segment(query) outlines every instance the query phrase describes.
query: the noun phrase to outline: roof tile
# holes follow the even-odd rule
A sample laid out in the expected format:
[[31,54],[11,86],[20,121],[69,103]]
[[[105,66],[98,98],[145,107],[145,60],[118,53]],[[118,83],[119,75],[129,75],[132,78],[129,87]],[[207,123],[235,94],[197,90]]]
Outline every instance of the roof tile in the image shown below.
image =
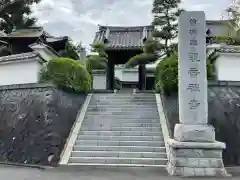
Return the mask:
[[233,48],[229,48],[225,47],[227,48],[221,48],[217,49],[217,52],[224,53],[240,53],[240,48],[235,48],[237,47]]
[[15,55],[4,56],[0,57],[0,62],[3,62],[14,61],[24,60],[36,58],[40,57],[38,55],[38,53],[34,52],[30,52],[28,53],[14,54]]
[[[96,34],[94,40],[94,42],[104,42],[104,39],[107,38],[107,42],[106,43],[107,48],[116,49],[132,49],[141,48],[143,45],[143,32],[145,28],[146,30],[146,38],[152,37],[152,34],[154,27],[150,25],[148,26],[133,26],[129,27],[109,26],[99,26],[99,30]],[[108,37],[106,37],[106,32],[109,31],[109,33]]]

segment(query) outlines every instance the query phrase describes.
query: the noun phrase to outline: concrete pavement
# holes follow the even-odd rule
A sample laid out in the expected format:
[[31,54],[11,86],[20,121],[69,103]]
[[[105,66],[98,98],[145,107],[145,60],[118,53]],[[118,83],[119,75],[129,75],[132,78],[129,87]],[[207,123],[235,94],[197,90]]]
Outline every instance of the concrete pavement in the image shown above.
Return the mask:
[[[171,180],[178,180],[183,178],[175,177],[169,177],[164,170],[154,168],[101,168],[83,167],[69,168],[65,167],[42,170],[34,168],[17,167],[9,166],[0,166],[0,173],[1,179],[6,179],[13,180],[11,179],[26,180],[67,180],[114,180]],[[209,180],[216,180],[220,178],[203,178]],[[228,178],[233,180],[235,179],[239,179],[239,177],[233,178],[234,177]],[[192,180],[200,178],[189,178]]]

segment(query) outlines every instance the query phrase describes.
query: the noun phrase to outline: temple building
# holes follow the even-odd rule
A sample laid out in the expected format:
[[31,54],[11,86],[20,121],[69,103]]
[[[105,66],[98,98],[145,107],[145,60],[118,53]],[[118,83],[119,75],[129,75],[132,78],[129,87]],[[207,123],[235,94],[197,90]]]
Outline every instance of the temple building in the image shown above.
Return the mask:
[[53,37],[43,30],[43,28],[34,27],[29,29],[22,29],[16,30],[9,34],[6,34],[2,32],[0,34],[0,57],[0,85],[24,84],[33,83],[37,83],[39,80],[39,73],[43,64],[55,58],[59,57],[59,52],[65,49],[66,42],[68,41],[68,37]]
[[152,33],[155,27],[151,25],[145,26],[133,26],[129,27],[119,26],[103,26],[99,25],[99,28],[95,35],[94,42],[101,42],[105,43],[106,48],[106,52],[108,55],[107,81],[107,89],[113,90],[115,83],[115,77],[119,80],[122,88],[139,88],[139,77],[138,68],[133,68],[127,69],[122,66],[124,64],[132,57],[143,52],[143,47],[144,43],[147,39],[152,37]]
[[5,43],[10,50],[11,48],[11,54],[17,54],[31,52],[33,51],[31,47],[29,47],[33,44],[41,44],[49,47],[53,51],[58,52],[61,50],[63,50],[68,39],[67,37],[54,37],[49,34],[40,27],[32,27],[34,28],[16,30],[9,34],[0,34],[0,39],[2,43],[5,42]]

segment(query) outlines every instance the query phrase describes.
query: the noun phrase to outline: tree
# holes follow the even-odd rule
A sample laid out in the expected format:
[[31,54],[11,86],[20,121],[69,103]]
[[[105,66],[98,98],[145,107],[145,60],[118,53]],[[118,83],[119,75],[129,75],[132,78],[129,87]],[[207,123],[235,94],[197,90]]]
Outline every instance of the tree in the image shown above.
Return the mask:
[[5,31],[6,33],[10,33],[14,29],[26,28],[31,27],[35,25],[36,20],[34,17],[30,17],[30,15],[32,12],[30,8],[30,7],[33,3],[37,3],[41,1],[39,0],[2,0],[0,4],[0,20],[1,18],[0,25],[0,29]]
[[128,68],[135,67],[133,66],[139,65],[138,69],[139,79],[139,89],[141,90],[146,88],[146,67],[145,65],[149,63],[154,62],[158,59],[159,55],[158,55],[157,51],[162,48],[162,46],[158,41],[151,39],[149,39],[145,41],[143,48],[143,53],[137,55],[132,57],[125,65]]
[[152,12],[154,16],[154,19],[152,23],[155,27],[155,29],[153,35],[154,37],[159,38],[162,42],[163,40],[162,46],[163,44],[163,51],[167,56],[168,57],[171,55],[172,51],[172,47],[170,47],[170,40],[176,39],[177,35],[177,19],[180,14],[183,11],[177,7],[180,5],[181,0],[154,0]]
[[95,55],[90,55],[87,60],[86,65],[87,69],[90,74],[92,73],[92,70],[101,69],[106,69],[107,67],[108,56],[106,52],[105,51],[105,44],[100,42],[97,42],[91,45],[92,47],[92,52],[94,52],[97,54]]
[[80,43],[76,45],[71,41],[73,40],[68,40],[65,46],[65,49],[59,52],[59,55],[62,57],[70,58],[75,60],[79,60],[80,59],[79,55],[81,47],[82,49],[82,44]]
[[227,12],[229,13],[229,18],[230,22],[237,30],[238,32],[240,29],[240,1],[237,1],[236,3],[227,8]]
[[[178,90],[178,52],[173,52],[170,57],[166,57],[159,62],[156,68],[155,81],[155,88],[156,92],[163,93],[165,93],[165,95],[169,95],[172,93],[176,93]],[[216,60],[219,56],[216,50],[207,50],[206,54],[207,54],[206,58],[207,66],[207,79],[210,80],[215,80],[216,74],[215,76],[215,71],[214,64]]]

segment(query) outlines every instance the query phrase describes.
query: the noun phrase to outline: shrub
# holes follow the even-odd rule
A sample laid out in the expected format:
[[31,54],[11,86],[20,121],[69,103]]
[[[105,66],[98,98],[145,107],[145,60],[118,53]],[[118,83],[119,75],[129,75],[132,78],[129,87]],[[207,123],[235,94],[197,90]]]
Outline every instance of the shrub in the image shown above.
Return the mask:
[[106,52],[105,51],[105,44],[100,42],[97,42],[91,45],[93,49],[93,52],[97,52],[99,54],[97,55],[92,55],[88,57],[86,64],[87,69],[90,74],[92,73],[92,70],[106,69],[107,67],[108,56]]
[[98,55],[93,55],[89,57],[88,58],[86,62],[86,66],[89,73],[93,72],[91,71],[93,70],[106,69],[107,65],[107,59],[104,57],[102,57]]
[[85,67],[78,61],[72,60],[74,59],[64,58],[57,58],[57,59],[49,61],[42,69],[40,73],[40,81],[49,81],[61,88],[64,89],[70,89],[76,92],[85,92],[91,89],[91,78]]
[[240,38],[239,37],[235,37],[221,36],[215,36],[217,37],[213,37],[213,40],[217,43],[222,43],[220,42],[225,43],[226,43],[230,45],[240,45]]
[[[171,94],[170,93],[174,92],[174,93],[178,91],[178,58],[177,53],[175,53],[171,55],[171,56],[164,59],[160,62],[159,63],[156,68],[156,77],[155,88],[156,92],[160,93],[164,93],[167,95]],[[214,71],[213,64],[211,64],[209,59],[207,59],[207,78],[210,79],[214,79],[215,77]]]

